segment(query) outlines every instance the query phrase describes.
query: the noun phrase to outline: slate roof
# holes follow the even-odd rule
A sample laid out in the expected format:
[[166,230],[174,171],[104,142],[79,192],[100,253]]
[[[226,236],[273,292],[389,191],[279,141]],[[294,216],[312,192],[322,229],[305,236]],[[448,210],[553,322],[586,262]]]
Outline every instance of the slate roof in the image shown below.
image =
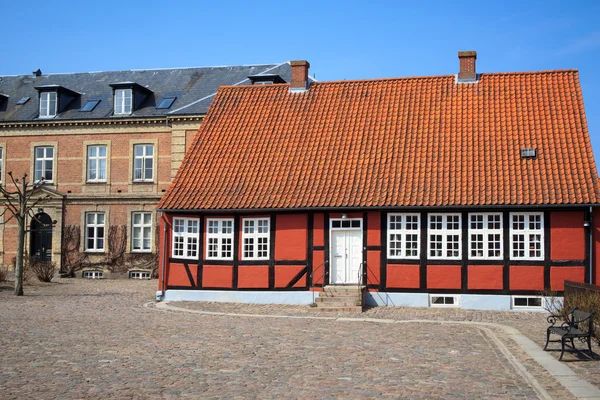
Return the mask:
[[[35,87],[57,85],[81,94],[67,106],[66,110],[50,120],[80,120],[114,118],[137,118],[158,117],[168,115],[204,115],[220,85],[249,85],[248,75],[278,74],[287,82],[291,79],[291,66],[287,62],[279,64],[215,67],[180,68],[166,69],[118,71],[40,75],[38,78],[33,75],[11,76],[0,76],[0,94],[9,96],[8,104],[3,103],[0,97],[0,122],[25,121],[37,121],[39,114],[39,95]],[[128,116],[113,116],[113,88],[109,85],[121,82],[134,82],[153,92],[140,108]],[[162,98],[168,96],[178,97],[169,109],[156,109],[155,107]],[[102,100],[92,112],[80,112],[79,109],[89,100]],[[23,97],[31,97],[23,106],[15,104]]]
[[[312,83],[305,93],[290,93],[288,85],[225,87],[220,89],[174,180],[158,205],[159,210],[290,209],[353,207],[409,207],[590,204],[599,202],[598,176],[589,137],[577,70],[539,72],[480,74],[478,83],[457,83],[454,75],[428,77]],[[537,148],[537,158],[521,159],[521,148]]]

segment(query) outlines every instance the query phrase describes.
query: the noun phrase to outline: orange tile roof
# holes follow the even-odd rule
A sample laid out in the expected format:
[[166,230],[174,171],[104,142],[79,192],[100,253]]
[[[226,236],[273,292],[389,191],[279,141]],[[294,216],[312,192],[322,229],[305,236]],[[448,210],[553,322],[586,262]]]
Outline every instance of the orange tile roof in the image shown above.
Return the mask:
[[[158,205],[158,209],[262,209],[332,207],[370,207],[583,204],[597,203],[599,194],[598,177],[592,153],[577,70],[541,72],[482,74],[478,83],[455,83],[455,76],[447,76],[313,83],[305,93],[290,93],[288,85],[269,85],[221,88],[185,157],[176,177]],[[521,159],[521,148],[537,147],[537,159]]]

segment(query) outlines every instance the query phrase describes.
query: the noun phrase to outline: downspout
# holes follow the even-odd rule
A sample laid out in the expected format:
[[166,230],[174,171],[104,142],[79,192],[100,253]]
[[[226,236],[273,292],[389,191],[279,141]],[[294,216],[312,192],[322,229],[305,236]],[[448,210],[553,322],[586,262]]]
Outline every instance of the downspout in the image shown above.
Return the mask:
[[[593,242],[593,235],[594,231],[593,224],[593,208],[594,207],[590,206],[589,221],[589,244],[590,248],[589,255],[589,282],[590,284],[594,284],[593,279],[593,265],[594,267],[593,258],[594,253]],[[598,285],[598,282],[594,283]]]
[[162,252],[162,260],[161,277],[162,277],[160,298],[157,298],[157,301],[162,301],[165,297],[165,282],[166,276],[165,278],[166,254],[166,240],[167,226],[167,222],[165,219],[165,214],[163,211],[162,215],[163,223],[163,238],[161,246]]

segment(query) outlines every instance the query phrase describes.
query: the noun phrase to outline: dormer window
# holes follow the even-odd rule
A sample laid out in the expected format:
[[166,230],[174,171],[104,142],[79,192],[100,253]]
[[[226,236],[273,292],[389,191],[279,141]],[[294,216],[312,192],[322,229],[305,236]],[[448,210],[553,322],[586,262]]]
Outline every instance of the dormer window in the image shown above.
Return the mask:
[[132,113],[132,99],[133,101],[132,89],[115,89],[115,94],[114,96],[115,100],[114,105],[115,103],[114,114],[117,115],[127,115]]
[[57,112],[57,92],[41,92],[40,95],[40,105],[39,118],[52,118],[56,116]]

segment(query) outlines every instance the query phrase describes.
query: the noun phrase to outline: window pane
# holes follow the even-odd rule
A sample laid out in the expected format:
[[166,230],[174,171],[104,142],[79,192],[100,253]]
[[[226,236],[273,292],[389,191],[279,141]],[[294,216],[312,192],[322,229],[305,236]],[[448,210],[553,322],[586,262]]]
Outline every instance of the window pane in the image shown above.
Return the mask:
[[142,219],[142,215],[140,213],[136,213],[133,215],[134,223],[135,224],[141,224]]

